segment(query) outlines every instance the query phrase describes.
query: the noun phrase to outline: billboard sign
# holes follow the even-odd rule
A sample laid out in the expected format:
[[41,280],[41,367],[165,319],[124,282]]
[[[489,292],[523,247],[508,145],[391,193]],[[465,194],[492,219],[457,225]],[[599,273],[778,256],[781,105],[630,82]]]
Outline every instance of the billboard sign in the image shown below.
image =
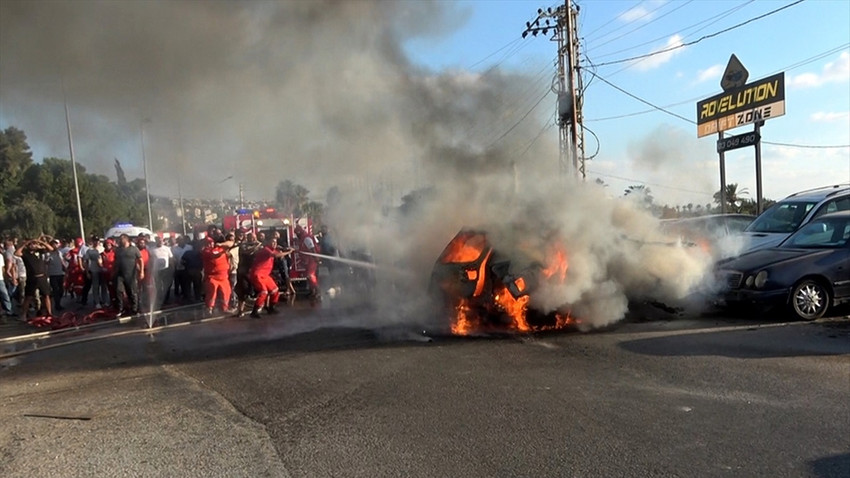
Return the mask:
[[783,72],[721,93],[697,103],[697,115],[698,137],[702,137],[759,121],[785,115],[785,78]]

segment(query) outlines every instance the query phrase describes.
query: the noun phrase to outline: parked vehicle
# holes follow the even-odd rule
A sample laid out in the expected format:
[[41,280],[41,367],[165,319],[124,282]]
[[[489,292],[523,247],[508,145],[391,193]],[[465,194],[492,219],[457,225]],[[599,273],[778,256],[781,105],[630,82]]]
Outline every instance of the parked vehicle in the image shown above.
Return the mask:
[[724,258],[737,255],[746,242],[743,235],[745,229],[756,217],[752,215],[740,214],[714,214],[687,218],[661,220],[661,229],[667,233],[678,235],[684,243],[702,247],[710,252],[717,258]]
[[785,306],[800,319],[813,320],[822,317],[830,307],[850,300],[850,210],[821,216],[804,225],[776,247],[758,250],[719,263],[716,275],[723,287],[722,297],[728,305],[748,305],[763,309],[775,306]]
[[800,227],[825,214],[841,211],[850,210],[850,185],[846,184],[837,185],[818,188],[795,193],[780,201],[757,217],[744,231],[747,241],[745,252],[776,246]]

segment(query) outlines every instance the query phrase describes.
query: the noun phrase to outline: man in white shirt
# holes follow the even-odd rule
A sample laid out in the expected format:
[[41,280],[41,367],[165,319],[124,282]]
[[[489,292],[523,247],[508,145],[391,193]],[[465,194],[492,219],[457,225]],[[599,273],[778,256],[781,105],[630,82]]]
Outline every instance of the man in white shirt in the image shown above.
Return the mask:
[[185,236],[179,236],[177,239],[176,244],[171,248],[173,256],[174,270],[174,288],[175,296],[185,296],[186,286],[187,277],[185,267],[182,261],[183,254],[187,251],[192,250],[192,245],[187,243]]
[[170,288],[173,281],[174,262],[172,249],[165,245],[161,237],[156,236],[155,241],[155,245],[149,247],[149,257],[150,263],[149,268],[153,276],[155,291],[155,302],[160,308],[170,297]]

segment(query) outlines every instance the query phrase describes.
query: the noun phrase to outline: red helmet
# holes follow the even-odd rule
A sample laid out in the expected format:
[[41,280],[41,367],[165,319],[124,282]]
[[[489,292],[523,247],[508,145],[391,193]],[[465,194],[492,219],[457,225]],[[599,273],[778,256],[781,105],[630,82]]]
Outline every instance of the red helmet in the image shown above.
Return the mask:
[[79,247],[83,245],[84,242],[82,238],[80,237],[79,237],[74,240],[74,242],[75,246]]

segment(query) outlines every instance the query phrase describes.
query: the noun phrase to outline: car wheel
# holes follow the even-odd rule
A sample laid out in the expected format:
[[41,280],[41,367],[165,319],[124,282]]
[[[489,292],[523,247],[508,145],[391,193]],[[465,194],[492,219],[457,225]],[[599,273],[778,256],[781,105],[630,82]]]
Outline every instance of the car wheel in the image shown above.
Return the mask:
[[828,289],[819,282],[812,280],[804,280],[796,285],[793,290],[791,298],[791,307],[796,316],[804,320],[814,320],[823,316],[828,308],[830,300],[830,295]]

